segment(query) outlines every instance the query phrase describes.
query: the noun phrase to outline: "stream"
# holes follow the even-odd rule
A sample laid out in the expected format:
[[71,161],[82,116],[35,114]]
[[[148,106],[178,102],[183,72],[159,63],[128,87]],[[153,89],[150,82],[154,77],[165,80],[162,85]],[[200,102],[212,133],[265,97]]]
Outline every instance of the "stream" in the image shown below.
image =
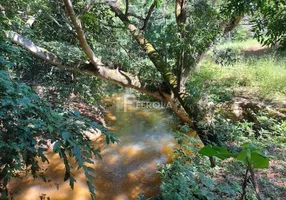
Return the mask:
[[[147,197],[153,196],[160,193],[160,176],[157,172],[160,164],[164,164],[171,161],[171,154],[176,143],[169,131],[174,127],[172,117],[161,109],[156,109],[152,107],[158,108],[157,103],[155,106],[145,105],[140,102],[140,108],[138,108],[138,102],[133,95],[120,94],[104,100],[112,105],[106,113],[106,119],[107,125],[110,130],[118,135],[120,142],[115,144],[103,145],[101,149],[102,160],[96,159],[91,167],[96,170],[94,183],[96,190],[97,200],[131,200],[136,199],[138,195],[143,194]],[[30,175],[12,180],[9,186],[10,190],[13,194],[14,199],[29,200],[49,199],[54,200],[86,200],[90,199],[90,195],[86,185],[86,180],[83,171],[74,169],[73,173],[77,181],[73,190],[70,189],[69,182],[63,182],[64,172],[64,165],[62,160],[50,150],[46,153],[50,162],[49,166],[45,169],[45,173],[49,179],[45,182],[40,178],[35,179]]]

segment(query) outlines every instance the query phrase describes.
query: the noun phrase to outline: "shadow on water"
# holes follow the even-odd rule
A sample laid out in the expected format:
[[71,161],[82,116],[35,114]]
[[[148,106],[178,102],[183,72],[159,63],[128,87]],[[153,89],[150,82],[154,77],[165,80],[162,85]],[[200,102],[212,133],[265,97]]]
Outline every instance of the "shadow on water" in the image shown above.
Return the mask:
[[[125,96],[119,95],[107,100],[112,101],[113,105],[106,114],[107,124],[113,132],[119,136],[120,143],[109,145],[103,145],[102,150],[101,148],[103,160],[96,160],[92,166],[96,171],[94,184],[96,188],[97,196],[97,200],[130,200],[135,199],[138,195],[143,193],[148,197],[158,194],[159,192],[160,176],[156,173],[159,164],[167,163],[171,161],[170,155],[176,143],[170,133],[170,129],[173,127],[172,122],[172,117],[160,110],[141,109],[137,109],[131,106],[123,105]],[[73,190],[70,189],[68,181],[64,183],[64,165],[57,155],[53,154],[52,149],[47,153],[50,163],[48,167],[44,165],[45,173],[49,179],[47,182],[43,182],[40,178],[34,179],[30,176],[20,179],[14,179],[10,185],[10,189],[13,194],[14,199],[29,200],[43,199],[70,200],[70,199],[81,200],[90,199],[89,192],[85,183],[86,181],[83,171],[74,169],[73,173],[77,181]],[[135,102],[131,97],[131,101]]]

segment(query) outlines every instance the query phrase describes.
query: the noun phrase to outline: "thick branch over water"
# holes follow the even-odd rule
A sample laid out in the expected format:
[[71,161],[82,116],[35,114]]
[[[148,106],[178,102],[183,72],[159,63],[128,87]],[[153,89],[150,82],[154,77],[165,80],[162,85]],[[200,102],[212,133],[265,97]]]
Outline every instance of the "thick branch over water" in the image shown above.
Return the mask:
[[[147,88],[155,88],[155,87],[140,80],[139,77],[131,75],[130,73],[125,72],[118,69],[110,69],[105,66],[101,63],[101,66],[96,66],[92,64],[83,64],[85,63],[77,64],[65,63],[58,59],[56,55],[43,48],[38,46],[28,39],[15,32],[10,31],[5,33],[6,38],[10,39],[14,43],[22,47],[37,57],[42,59],[51,64],[60,68],[80,72],[86,73],[97,77],[103,80],[118,84],[122,86],[132,88],[137,90],[143,93],[151,95],[158,99],[162,100],[160,93],[155,89],[151,91]],[[98,62],[103,63],[101,61]]]

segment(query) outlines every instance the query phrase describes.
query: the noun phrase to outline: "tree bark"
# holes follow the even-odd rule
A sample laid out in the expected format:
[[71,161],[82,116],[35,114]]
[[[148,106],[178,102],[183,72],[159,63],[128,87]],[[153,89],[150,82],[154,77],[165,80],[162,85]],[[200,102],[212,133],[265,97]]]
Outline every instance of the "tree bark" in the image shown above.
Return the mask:
[[176,82],[176,78],[174,75],[170,70],[171,68],[168,63],[166,63],[154,46],[154,45],[149,42],[143,35],[137,27],[133,25],[127,17],[121,11],[116,3],[108,2],[107,2],[111,9],[116,15],[127,27],[129,31],[133,37],[138,43],[141,47],[146,53],[156,68],[161,74],[169,86],[171,90],[175,90],[177,84]]
[[[104,80],[137,90],[141,92],[152,96],[161,101],[170,103],[172,109],[181,120],[189,124],[198,134],[202,141],[205,145],[213,142],[217,142],[217,136],[210,131],[199,125],[203,119],[201,112],[200,107],[194,98],[190,94],[185,91],[185,83],[189,74],[188,67],[192,66],[187,59],[189,55],[185,55],[185,49],[182,53],[181,61],[181,71],[184,75],[177,76],[172,72],[171,67],[163,58],[151,42],[147,40],[137,27],[132,24],[126,15],[120,10],[116,1],[106,1],[112,10],[126,26],[133,37],[148,56],[150,60],[166,82],[172,93],[168,94],[153,85],[147,84],[138,77],[123,71],[115,69],[110,69],[104,65],[100,59],[96,57],[93,51],[87,42],[80,20],[75,14],[71,0],[64,0],[64,3],[67,10],[67,13],[75,29],[77,37],[84,52],[90,60],[91,64],[80,64],[76,67],[73,65],[66,63],[62,63],[56,56],[56,55],[42,48],[37,46],[29,40],[24,38],[15,32],[7,32],[6,35],[11,41],[21,46],[38,57],[54,65],[62,68],[86,73],[97,77]],[[184,36],[184,23],[186,23],[186,6],[187,0],[176,0],[176,18],[180,32]],[[233,29],[237,24],[237,20],[236,19],[235,23],[231,23]]]
[[[138,76],[135,76],[129,73],[116,69],[111,69],[103,65],[99,67],[94,65],[90,63],[89,64],[83,63],[76,64],[72,63],[65,63],[58,59],[56,55],[49,51],[34,44],[33,42],[17,33],[10,31],[5,32],[5,37],[12,41],[14,43],[20,46],[28,51],[32,54],[41,59],[53,65],[63,69],[78,72],[85,73],[90,75],[95,76],[103,80],[117,84],[126,87],[132,88],[141,92],[152,96],[160,100],[165,101],[161,94],[156,86],[141,80]],[[151,90],[148,88],[154,88]]]

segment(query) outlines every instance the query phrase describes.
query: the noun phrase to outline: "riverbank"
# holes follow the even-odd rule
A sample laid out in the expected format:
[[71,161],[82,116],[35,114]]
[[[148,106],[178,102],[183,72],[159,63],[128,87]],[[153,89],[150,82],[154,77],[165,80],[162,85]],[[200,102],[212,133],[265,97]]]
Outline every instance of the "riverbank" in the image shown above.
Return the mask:
[[[96,149],[100,149],[100,154],[103,159],[91,158],[92,164],[85,164],[95,170],[92,174],[95,178],[93,184],[96,188],[97,200],[103,200],[107,199],[114,200],[127,200],[136,199],[140,194],[144,194],[149,197],[156,195],[160,193],[160,177],[157,173],[160,165],[170,162],[170,155],[175,145],[175,141],[171,134],[172,116],[160,110],[148,110],[138,109],[128,106],[125,112],[121,109],[123,102],[122,95],[115,95],[104,100],[112,104],[105,112],[105,120],[106,126],[118,136],[120,142],[113,144],[106,144],[105,139],[97,130],[91,130],[84,132],[94,143]],[[58,154],[55,155],[52,144],[45,154],[50,163],[42,162],[39,158],[40,165],[42,168],[38,178],[34,178],[30,175],[24,174],[21,177],[12,179],[9,184],[9,190],[14,199],[30,200],[47,199],[54,199],[61,200],[72,199],[83,200],[90,199],[90,194],[87,186],[85,183],[86,179],[83,169],[77,170],[75,167],[75,160],[71,159],[71,170],[76,182],[72,191],[68,181],[64,181],[65,170],[65,166]],[[81,104],[82,108],[78,110],[84,115],[88,111],[89,107]]]
[[[286,144],[286,72],[286,65],[285,52],[276,52],[275,50],[263,47],[255,41],[233,42],[217,46],[200,62],[200,68],[195,71],[192,78],[188,84],[188,89],[198,96],[202,95],[208,102],[206,109],[208,112],[206,129],[210,129],[221,141],[230,152],[240,152],[242,144],[249,143],[262,150],[265,156],[271,158],[268,169],[255,169],[258,186],[263,199],[273,199],[284,200],[286,195],[286,164],[285,160]],[[211,168],[208,158],[198,154],[199,149],[194,148],[193,141],[190,137],[187,143],[183,143],[173,154],[176,158],[172,164],[164,165],[160,172],[162,176],[161,190],[163,199],[241,199],[243,181],[246,167],[240,162],[230,159],[223,161],[216,159],[217,164],[216,168]],[[256,199],[254,189],[250,180],[247,182],[246,199]],[[187,154],[190,150],[197,153],[193,156]]]

